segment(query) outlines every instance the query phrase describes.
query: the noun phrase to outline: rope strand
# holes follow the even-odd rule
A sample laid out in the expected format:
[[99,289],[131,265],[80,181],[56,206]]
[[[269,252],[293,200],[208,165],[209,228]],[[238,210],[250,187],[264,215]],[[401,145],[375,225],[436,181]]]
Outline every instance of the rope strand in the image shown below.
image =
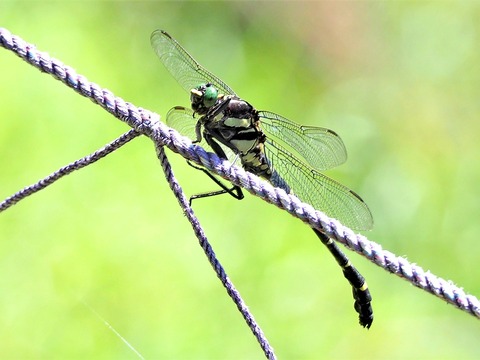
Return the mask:
[[180,185],[177,181],[174,175],[167,157],[163,146],[156,146],[157,156],[160,161],[166,177],[172,191],[176,197],[187,218],[191,224],[195,234],[199,241],[199,243],[218,277],[220,279],[228,294],[234,302],[260,345],[267,359],[272,360],[276,359],[273,349],[268,342],[263,332],[256,322],[234,285],[230,280],[221,264],[217,259],[215,254],[198,220],[189,204],[187,199]]
[[31,195],[43,189],[52,184],[64,176],[68,175],[74,171],[79,170],[99,160],[127,143],[136,137],[140,135],[136,130],[132,129],[102,148],[55,171],[49,175],[33,184],[22,189],[11,196],[0,202],[0,212],[5,210]]

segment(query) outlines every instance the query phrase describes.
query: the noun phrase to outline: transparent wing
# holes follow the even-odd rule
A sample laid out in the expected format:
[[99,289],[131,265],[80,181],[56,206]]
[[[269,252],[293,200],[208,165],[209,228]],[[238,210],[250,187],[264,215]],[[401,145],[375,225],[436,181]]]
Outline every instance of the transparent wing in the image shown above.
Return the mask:
[[302,158],[312,167],[317,170],[326,170],[337,166],[345,162],[347,158],[346,150],[343,142],[339,136],[333,131],[325,128],[309,126],[301,126],[277,114],[266,111],[260,111],[259,113],[262,128],[265,132],[268,138],[272,139],[286,150],[297,154]]
[[195,130],[196,124],[198,120],[194,116],[194,112],[190,109],[180,106],[176,106],[169,110],[166,116],[166,121],[167,125],[177,130],[180,134],[189,138],[193,141],[197,140],[197,136]]
[[187,92],[201,84],[210,83],[214,85],[220,93],[227,95],[235,95],[232,89],[217,77],[204,68],[190,56],[186,50],[166,32],[162,30],[155,30],[151,36],[151,45],[162,62],[167,69],[178,82]]
[[353,229],[360,230],[365,230],[370,229],[373,225],[373,218],[367,206],[361,198],[354,192],[346,187],[322,174],[315,170],[298,159],[278,143],[271,139],[267,139],[265,149],[267,158],[268,158],[275,172],[271,179],[273,185],[281,187],[287,191],[291,190],[297,197],[303,201],[324,212],[329,216],[337,219],[345,225]]
[[[193,141],[197,140],[196,129],[196,125],[199,119],[195,117],[193,110],[192,109],[179,106],[176,106],[169,110],[166,116],[166,122],[168,126],[172,127],[177,130],[180,134],[189,138]],[[219,144],[222,148],[226,155],[229,161],[234,161],[236,155],[229,148]],[[198,144],[208,151],[215,152],[202,137],[202,140]]]

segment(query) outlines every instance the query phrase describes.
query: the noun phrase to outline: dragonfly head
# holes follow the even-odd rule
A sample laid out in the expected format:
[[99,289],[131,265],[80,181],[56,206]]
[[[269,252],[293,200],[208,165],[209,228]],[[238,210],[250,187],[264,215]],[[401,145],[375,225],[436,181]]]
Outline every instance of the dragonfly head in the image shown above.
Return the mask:
[[208,109],[214,105],[219,97],[218,91],[212,84],[208,83],[206,84],[202,84],[191,90],[191,97],[192,109],[197,113],[201,114],[205,114],[208,110]]

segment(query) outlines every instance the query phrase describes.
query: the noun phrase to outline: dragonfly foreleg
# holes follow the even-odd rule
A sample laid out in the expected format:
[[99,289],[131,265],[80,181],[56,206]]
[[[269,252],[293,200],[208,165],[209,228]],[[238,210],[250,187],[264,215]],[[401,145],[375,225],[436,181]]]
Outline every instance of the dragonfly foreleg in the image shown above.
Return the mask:
[[371,306],[372,298],[366,282],[364,278],[352,264],[345,254],[341,251],[335,242],[317,230],[313,229],[316,234],[322,242],[328,249],[341,267],[344,275],[352,287],[353,296],[355,301],[354,306],[355,309],[359,315],[359,322],[363,327],[370,328],[373,321],[373,310]]

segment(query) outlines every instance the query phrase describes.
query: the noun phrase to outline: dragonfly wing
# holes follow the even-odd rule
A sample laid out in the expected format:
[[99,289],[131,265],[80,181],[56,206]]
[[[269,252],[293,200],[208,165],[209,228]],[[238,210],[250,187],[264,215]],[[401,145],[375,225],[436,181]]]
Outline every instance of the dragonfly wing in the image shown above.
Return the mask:
[[180,134],[189,138],[193,141],[197,140],[197,136],[195,130],[198,119],[194,118],[194,113],[191,109],[179,106],[176,106],[169,110],[166,116],[166,122],[168,126],[172,127],[177,130]]
[[175,40],[166,32],[162,30],[155,30],[151,36],[151,44],[156,53],[164,65],[171,74],[188,93],[194,88],[202,84],[210,83],[214,85],[221,94],[228,95],[235,95],[232,89],[221,80],[203,67]]
[[337,219],[345,225],[353,229],[360,230],[366,230],[372,228],[373,224],[373,219],[369,209],[363,200],[354,192],[346,187],[324,175],[302,162],[290,153],[278,143],[271,139],[267,139],[265,149],[267,157],[275,172],[271,179],[273,185],[284,188],[287,192],[290,191],[300,199],[305,202],[310,204],[315,208],[324,212],[329,216]]
[[277,114],[266,111],[260,111],[259,114],[262,128],[268,137],[280,144],[289,151],[297,154],[307,162],[312,167],[317,170],[324,170],[335,167],[345,162],[347,158],[347,153],[343,142],[339,136],[333,131],[325,128],[309,126],[301,126]]
[[[199,119],[195,117],[194,111],[189,108],[182,107],[180,106],[176,106],[169,110],[166,116],[166,122],[168,126],[172,127],[177,130],[180,134],[189,138],[193,141],[197,140],[196,129],[196,125]],[[221,144],[217,144],[221,146],[229,161],[234,161],[235,155],[231,149]],[[198,144],[208,151],[215,152],[208,144],[202,136],[201,140]]]

